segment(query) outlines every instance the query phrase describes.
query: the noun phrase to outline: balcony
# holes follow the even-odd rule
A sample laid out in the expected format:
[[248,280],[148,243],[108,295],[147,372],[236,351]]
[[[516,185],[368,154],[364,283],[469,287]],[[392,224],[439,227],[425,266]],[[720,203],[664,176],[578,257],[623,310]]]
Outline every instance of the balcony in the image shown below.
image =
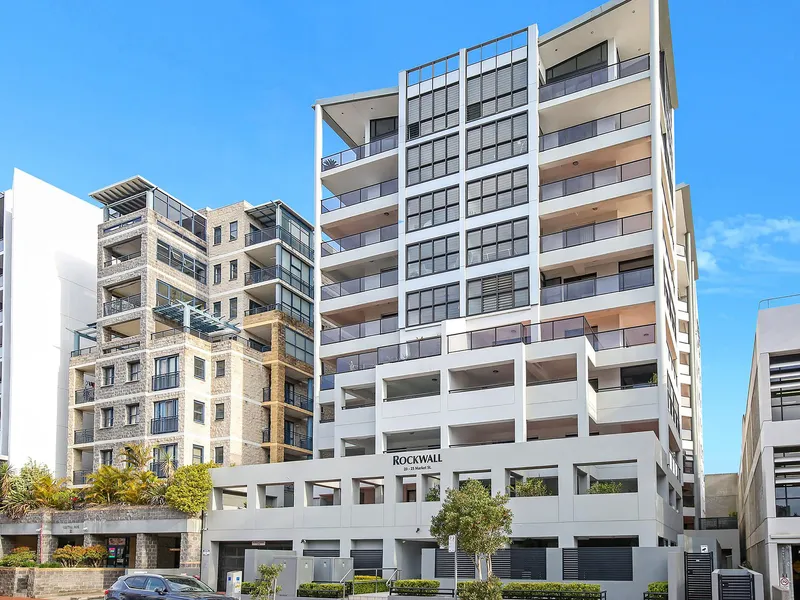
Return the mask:
[[324,214],[337,210],[379,198],[397,193],[398,189],[398,179],[390,180],[338,195],[326,198],[321,201],[321,212]]
[[94,442],[94,429],[82,429],[74,431],[74,444],[85,444]]
[[654,272],[653,267],[645,267],[645,268],[627,271],[607,276],[577,281],[564,284],[541,288],[540,304],[547,305],[559,303],[618,292],[636,289],[654,285]]
[[165,417],[155,418],[151,420],[151,434],[154,435],[177,432],[178,430],[178,415]]
[[321,160],[321,171],[325,172],[335,168],[361,160],[381,153],[396,149],[398,144],[398,134],[396,132],[369,142],[361,146],[350,148],[332,155],[325,157]]
[[[296,393],[290,393],[285,390],[283,402],[286,404],[306,411],[313,412],[313,400],[310,398],[304,395]],[[262,402],[271,402],[271,387],[267,387],[262,389]]]
[[393,224],[368,231],[333,240],[322,242],[321,247],[321,255],[324,257],[356,249],[386,241],[397,239],[398,235],[398,224]]
[[282,303],[271,304],[246,310],[244,313],[245,317],[269,312],[277,310],[292,318],[301,322],[311,327],[313,326],[313,319],[309,316],[302,313],[289,305]]
[[111,259],[104,262],[104,267],[110,267],[141,257],[141,252],[137,251],[121,256],[113,256]]
[[655,324],[645,325],[587,334],[595,351],[632,347],[646,344],[655,343]]
[[157,391],[179,387],[180,383],[180,372],[170,372],[172,373],[167,373],[156,375],[152,377],[152,390]]
[[[284,444],[305,450],[313,451],[313,441],[311,437],[297,432],[287,431],[284,434]],[[262,431],[262,443],[267,443],[271,442],[271,436],[269,428],[264,428]]]
[[693,459],[685,458],[684,459],[684,467],[683,469],[684,473],[689,474],[694,474],[694,463]]
[[155,474],[159,478],[163,479],[168,477],[173,474],[178,467],[177,459],[169,459],[167,460],[155,460],[150,463],[149,470]]
[[393,316],[357,324],[334,328],[324,329],[321,332],[321,345],[325,345],[354,340],[398,331],[398,316]]
[[290,285],[310,298],[313,297],[313,290],[312,286],[293,274],[279,266],[271,266],[245,273],[245,286],[260,284],[275,280],[280,280]]
[[554,132],[541,135],[539,139],[539,152],[568,145],[639,124],[648,122],[650,118],[650,106],[646,105],[618,113],[559,130]]
[[75,404],[80,404],[92,402],[95,400],[95,387],[86,387],[80,390],[76,390],[74,395],[75,399]]
[[290,247],[313,261],[314,254],[313,249],[288,231],[280,226],[274,226],[250,232],[245,235],[245,248],[250,246],[274,240],[279,240],[285,243]]
[[84,485],[89,483],[88,476],[93,472],[89,470],[77,470],[73,471],[72,482],[73,485]]
[[540,185],[540,202],[551,200],[643,177],[650,175],[650,157],[562,180]]
[[341,282],[324,285],[321,289],[321,300],[327,300],[359,293],[371,290],[383,288],[397,285],[398,279],[398,273],[397,268],[379,273]]
[[103,304],[103,316],[110,316],[119,313],[141,307],[141,294],[137,294],[122,298],[116,298]]
[[451,353],[520,343],[529,344],[537,342],[572,338],[592,334],[592,330],[585,318],[581,316],[542,323],[528,324],[515,324],[448,335],[448,352]]
[[542,253],[581,245],[598,241],[631,234],[652,229],[652,213],[648,212],[603,222],[591,224],[541,236],[540,241],[540,248]]
[[734,516],[732,517],[708,517],[699,519],[699,529],[704,530],[715,530],[738,529],[738,518]]
[[[381,347],[374,351],[362,353],[336,358],[336,373],[344,373],[374,368],[378,364],[386,364],[441,355],[441,338],[435,337]],[[325,388],[320,389],[333,389]]]
[[70,356],[74,358],[74,357],[85,356],[97,351],[97,346],[93,346],[89,347],[83,348],[71,351]]
[[650,55],[643,55],[609,65],[553,83],[545,85],[539,88],[539,102],[542,103],[601,85],[616,80],[631,76],[649,70],[650,66]]

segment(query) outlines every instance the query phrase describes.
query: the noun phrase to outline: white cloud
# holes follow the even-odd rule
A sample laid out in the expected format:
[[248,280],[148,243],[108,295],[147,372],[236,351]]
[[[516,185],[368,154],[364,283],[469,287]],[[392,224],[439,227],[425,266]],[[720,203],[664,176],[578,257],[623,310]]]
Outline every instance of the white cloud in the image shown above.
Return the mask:
[[711,273],[719,272],[719,267],[715,256],[709,251],[707,250],[697,249],[697,257],[698,267],[701,271]]

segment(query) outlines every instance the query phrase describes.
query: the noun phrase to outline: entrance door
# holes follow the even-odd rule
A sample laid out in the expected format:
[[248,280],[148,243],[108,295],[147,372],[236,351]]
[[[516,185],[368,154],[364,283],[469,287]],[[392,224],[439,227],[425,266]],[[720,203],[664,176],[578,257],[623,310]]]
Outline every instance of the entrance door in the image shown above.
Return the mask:
[[685,553],[685,560],[686,582],[686,600],[711,600],[712,596],[712,583],[711,576],[713,569],[713,554],[709,553]]

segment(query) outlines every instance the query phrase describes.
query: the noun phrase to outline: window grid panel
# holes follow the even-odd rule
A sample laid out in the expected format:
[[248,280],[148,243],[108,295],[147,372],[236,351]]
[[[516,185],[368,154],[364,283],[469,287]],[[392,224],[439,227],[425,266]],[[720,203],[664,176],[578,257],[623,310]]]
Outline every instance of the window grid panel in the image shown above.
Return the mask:
[[522,60],[517,62],[488,71],[467,80],[466,121],[469,122],[528,104],[527,75],[527,60]]
[[467,261],[467,266],[496,261],[528,254],[529,250],[528,219],[527,217],[471,230],[467,232],[467,243],[466,247]]
[[411,140],[444,130],[459,125],[459,84],[455,83],[448,86],[439,88],[407,100],[407,140]]
[[406,326],[412,326],[440,321],[460,317],[459,290],[459,284],[455,283],[407,293],[407,313]]
[[468,217],[484,214],[528,203],[529,199],[528,192],[528,168],[524,167],[516,170],[504,172],[467,183],[466,200],[467,204],[466,215]]
[[458,160],[459,152],[459,133],[450,135],[426,142],[407,149],[407,185],[410,186],[458,172],[459,168]]
[[407,200],[406,215],[406,225],[407,231],[414,231],[442,224],[459,220],[459,186],[454,186],[449,188],[437,190],[420,196],[412,197]]
[[515,271],[473,279],[467,282],[467,312],[468,316],[493,312],[529,306],[529,292],[528,269]]
[[528,149],[528,116],[526,111],[518,114],[467,130],[467,159],[466,168],[470,169],[527,153]]
[[407,246],[406,278],[411,279],[458,269],[459,265],[459,234],[450,235],[428,240]]

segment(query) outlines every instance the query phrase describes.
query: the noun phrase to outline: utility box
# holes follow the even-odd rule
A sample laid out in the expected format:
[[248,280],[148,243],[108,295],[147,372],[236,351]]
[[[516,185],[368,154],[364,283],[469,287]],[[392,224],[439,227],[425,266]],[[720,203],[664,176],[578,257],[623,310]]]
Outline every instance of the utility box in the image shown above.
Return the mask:
[[235,598],[241,598],[242,571],[231,571],[227,573],[226,580],[226,595]]
[[314,559],[310,557],[297,557],[293,551],[248,550],[245,553],[245,581],[255,581],[258,577],[258,566],[265,564],[281,564],[285,566],[276,583],[282,588],[278,593],[279,597],[287,596],[294,597],[300,584],[314,582]]
[[319,582],[339,582],[346,578],[352,578],[353,560],[351,557],[314,557],[314,581]]

